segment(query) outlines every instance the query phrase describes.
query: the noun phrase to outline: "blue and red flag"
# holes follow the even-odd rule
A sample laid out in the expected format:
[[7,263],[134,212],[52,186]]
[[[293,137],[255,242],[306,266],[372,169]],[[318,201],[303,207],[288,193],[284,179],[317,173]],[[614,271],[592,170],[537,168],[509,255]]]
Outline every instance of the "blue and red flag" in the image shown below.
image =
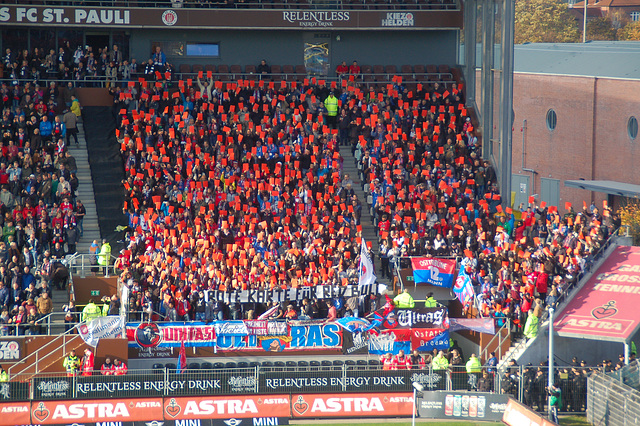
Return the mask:
[[186,370],[187,364],[186,355],[186,351],[185,347],[184,342],[181,342],[181,346],[178,359],[177,368],[177,374],[179,374]]
[[417,285],[421,283],[441,287],[450,288],[453,284],[455,268],[456,263],[454,259],[422,258],[411,258],[412,262],[414,281]]
[[463,305],[467,302],[472,302],[475,294],[470,277],[461,269],[456,280],[455,285],[453,289],[454,294]]

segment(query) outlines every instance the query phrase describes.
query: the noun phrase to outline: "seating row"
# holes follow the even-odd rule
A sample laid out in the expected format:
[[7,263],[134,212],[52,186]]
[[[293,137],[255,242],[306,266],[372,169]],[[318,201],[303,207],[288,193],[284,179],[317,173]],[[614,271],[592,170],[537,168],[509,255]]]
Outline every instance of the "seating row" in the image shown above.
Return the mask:
[[[200,65],[201,64],[180,64],[178,70],[182,79],[198,76],[201,72],[204,78],[210,73],[214,79],[223,81],[243,79],[253,80],[253,79],[301,81],[308,76],[307,70],[304,65],[271,65],[271,74],[257,74],[256,65],[246,65],[243,70],[242,65],[228,65],[222,64],[217,66],[212,64]],[[403,65],[398,68],[396,65],[362,65],[360,79],[367,82],[387,81],[393,76],[397,75],[402,76],[405,81],[430,81],[451,80],[456,77],[454,71],[449,65]]]
[[[263,368],[298,368],[341,367],[345,365],[348,367],[375,368],[380,366],[380,362],[376,359],[364,360],[360,359],[358,360],[336,360],[330,361],[326,360],[318,361],[268,361],[256,362],[258,361],[247,362],[243,361],[237,362],[230,361],[226,362],[206,362],[200,363],[196,362],[192,362],[187,365],[187,370],[209,370],[262,367]],[[176,363],[161,364],[157,363],[153,365],[153,370],[159,372],[164,371],[165,368],[170,371],[178,369]]]

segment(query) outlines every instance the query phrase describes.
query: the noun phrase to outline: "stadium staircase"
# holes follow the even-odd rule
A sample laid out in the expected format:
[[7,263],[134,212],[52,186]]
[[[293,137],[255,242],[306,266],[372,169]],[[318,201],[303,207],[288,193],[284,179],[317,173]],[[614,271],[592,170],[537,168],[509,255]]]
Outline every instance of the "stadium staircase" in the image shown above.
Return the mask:
[[8,369],[8,374],[12,380],[27,381],[34,377],[35,375],[47,372],[58,372],[63,371],[62,364],[64,357],[68,355],[71,350],[76,350],[78,353],[82,347],[86,345],[80,335],[69,332],[54,337],[42,346],[18,362],[12,365]]
[[374,223],[371,208],[367,201],[367,195],[363,189],[364,184],[362,180],[357,166],[355,157],[351,151],[351,146],[342,146],[340,151],[344,159],[343,166],[343,176],[347,173],[354,183],[353,188],[362,206],[361,217],[362,235],[367,243],[371,242],[373,252],[375,255],[375,271],[378,282],[387,285],[393,284],[389,279],[383,279],[381,275],[381,263],[379,257],[379,245],[377,228]]
[[[77,199],[82,201],[86,210],[86,215],[83,222],[84,232],[77,245],[76,249],[78,254],[88,254],[90,246],[94,240],[100,240],[100,234],[91,172],[83,123],[78,121],[78,135],[79,147],[76,147],[72,139],[69,149],[70,152],[76,160],[77,170],[77,175],[79,182],[79,187],[77,193]],[[52,298],[54,309],[54,313],[49,320],[50,324],[49,333],[53,335],[63,333],[65,329],[64,324],[64,317],[62,314],[62,306],[68,303],[70,296],[68,291],[60,291],[54,289]]]
[[[595,259],[579,277],[577,284],[567,292],[565,297],[561,298],[556,306],[554,316],[554,321],[559,317],[564,309],[575,295],[579,292],[590,279],[597,270],[611,254],[619,244],[619,236],[615,232],[595,256]],[[548,316],[548,311],[545,310],[539,322],[539,327],[538,332],[535,338],[529,339],[522,337],[518,339],[512,339],[510,348],[502,355],[495,351],[499,359],[498,370],[501,373],[505,371],[508,366],[508,362],[513,358],[520,365],[520,359],[526,352],[540,337],[548,334],[549,325]],[[484,353],[484,360],[488,359]],[[502,330],[497,331],[498,335]]]

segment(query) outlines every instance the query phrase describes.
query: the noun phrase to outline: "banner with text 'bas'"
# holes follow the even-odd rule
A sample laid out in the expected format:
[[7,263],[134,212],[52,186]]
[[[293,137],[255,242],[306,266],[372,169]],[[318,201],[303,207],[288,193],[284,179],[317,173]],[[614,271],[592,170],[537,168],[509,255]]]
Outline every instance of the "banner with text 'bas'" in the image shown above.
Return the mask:
[[454,259],[422,258],[411,258],[412,263],[414,280],[415,284],[426,284],[441,287],[450,288],[453,283],[455,268],[456,264]]

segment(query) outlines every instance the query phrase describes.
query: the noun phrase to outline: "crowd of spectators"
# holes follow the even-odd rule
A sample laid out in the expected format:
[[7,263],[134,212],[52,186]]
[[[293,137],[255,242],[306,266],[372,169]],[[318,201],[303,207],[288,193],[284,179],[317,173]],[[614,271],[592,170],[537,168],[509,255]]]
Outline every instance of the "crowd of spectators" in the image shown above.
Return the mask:
[[568,202],[562,214],[556,206],[548,206],[532,197],[514,212],[511,208],[502,209],[495,173],[489,162],[480,158],[481,148],[464,105],[464,94],[459,86],[443,87],[436,83],[425,97],[399,90],[392,96],[380,95],[385,104],[378,114],[363,117],[356,105],[341,110],[340,138],[348,138],[355,154],[374,222],[378,230],[383,277],[391,277],[404,256],[446,257],[461,259],[460,273],[470,276],[477,298],[465,301],[466,312],[478,310],[480,315],[496,317],[500,326],[506,317],[511,319],[515,332],[522,332],[527,319],[539,317],[544,307],[555,303],[566,288],[574,283],[578,274],[620,223],[620,219],[606,204],[601,208],[585,205],[577,213]]
[[[495,174],[489,162],[480,159],[480,146],[464,103],[464,89],[456,84],[406,84],[397,76],[390,85],[368,86],[349,78],[327,86],[323,80],[307,79],[302,83],[241,81],[237,83],[214,82],[212,74],[172,84],[166,75],[158,73],[155,80],[113,89],[115,110],[119,118],[118,136],[128,177],[125,181],[125,211],[136,235],[119,262],[138,291],[137,306],[164,312],[169,305],[184,306],[177,317],[194,318],[200,290],[257,289],[352,283],[357,282],[362,208],[370,208],[379,237],[382,277],[390,276],[404,255],[460,257],[462,272],[471,278],[477,298],[466,300],[465,311],[496,317],[500,326],[509,317],[515,333],[524,331],[525,322],[538,318],[546,305],[554,303],[619,223],[619,218],[605,205],[602,211],[593,204],[577,213],[567,204],[565,213],[532,199],[516,211],[502,209]],[[356,197],[351,176],[342,173],[341,144],[352,147],[369,207]],[[243,317],[237,307],[224,314],[228,317]],[[537,330],[532,323],[530,338]]]
[[69,41],[65,41],[58,50],[50,49],[47,53],[44,49],[34,48],[32,52],[26,49],[16,53],[10,48],[5,49],[2,59],[5,79],[14,87],[24,86],[27,82],[37,86],[44,81],[63,81],[68,82],[70,88],[97,85],[99,81],[107,81],[107,87],[114,85],[116,81],[128,81],[147,74],[155,76],[155,72],[171,72],[171,65],[167,63],[164,54],[159,59],[151,58],[151,64],[138,64],[135,58],[128,60],[123,54],[118,45],[113,45],[111,49],[106,46],[95,51],[90,45],[72,47]]
[[[338,87],[329,88],[324,81],[308,80],[305,84],[264,82],[223,83],[209,78],[204,82],[198,77],[197,81],[181,81],[171,93],[163,80],[114,90],[115,109],[118,113],[118,131],[126,171],[124,212],[128,214],[132,240],[118,261],[137,298],[132,305],[164,313],[175,306],[179,318],[193,318],[204,301],[200,300],[201,290],[268,289],[320,285],[357,283],[362,226],[360,222],[361,205],[354,192],[351,179],[343,175],[337,128],[329,128],[324,101]],[[358,87],[352,102],[363,102],[363,109],[381,107],[362,90]],[[222,317],[235,318],[243,315],[231,306],[213,309]]]
[[[40,319],[53,311],[51,286],[64,287],[64,279],[57,279],[58,263],[68,252],[73,253],[82,231],[82,222],[85,212],[75,195],[79,184],[75,158],[68,149],[72,139],[77,145],[77,122],[81,112],[73,87],[59,87],[55,81],[44,87],[22,78],[17,85],[12,76],[0,86],[0,100],[2,107],[0,126],[3,142],[0,158],[0,226],[2,230],[0,246],[0,334],[39,334],[41,329]],[[39,54],[36,48],[32,56],[27,50],[20,55],[20,62],[30,65],[31,59]],[[9,50],[10,63],[16,63],[18,58],[13,59]]]

